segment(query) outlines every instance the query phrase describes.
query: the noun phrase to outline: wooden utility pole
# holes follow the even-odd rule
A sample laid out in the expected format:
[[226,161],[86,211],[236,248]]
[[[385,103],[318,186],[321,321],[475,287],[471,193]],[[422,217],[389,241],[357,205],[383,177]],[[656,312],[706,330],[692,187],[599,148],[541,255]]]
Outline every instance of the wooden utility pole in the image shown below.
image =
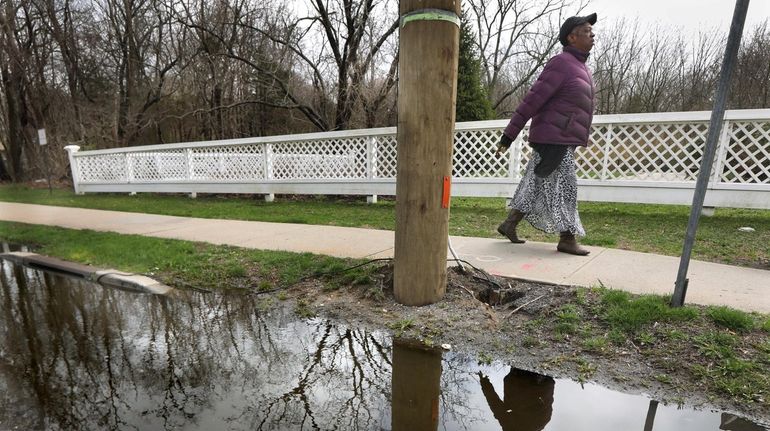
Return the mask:
[[396,222],[394,258],[394,292],[397,302],[408,305],[423,305],[433,303],[441,299],[446,291],[449,204],[449,190],[451,178],[459,44],[459,28],[460,0],[400,0],[401,19],[398,96]]

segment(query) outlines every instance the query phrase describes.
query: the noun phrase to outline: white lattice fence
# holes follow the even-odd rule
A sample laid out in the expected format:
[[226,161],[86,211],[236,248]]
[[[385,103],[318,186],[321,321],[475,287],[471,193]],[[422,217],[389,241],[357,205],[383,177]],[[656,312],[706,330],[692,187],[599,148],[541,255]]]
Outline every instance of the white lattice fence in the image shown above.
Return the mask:
[[[79,152],[76,147],[68,147],[77,192],[131,192],[353,194],[371,195],[395,193],[397,143],[395,128],[151,146]],[[708,131],[709,112],[687,112],[598,116],[594,120],[590,146],[576,151],[577,170],[580,183],[580,198],[584,200],[689,204],[700,166],[702,151]],[[770,110],[727,111],[706,203],[712,206],[770,208]],[[505,154],[496,155],[496,146],[507,120],[456,124],[453,158],[453,195],[505,197],[512,193],[530,158],[531,149],[524,141],[526,129]]]
[[721,169],[719,176],[720,182],[746,184],[770,184],[770,126],[770,122],[750,121],[752,122],[734,121],[729,131],[729,145],[723,149],[724,155],[721,161]]

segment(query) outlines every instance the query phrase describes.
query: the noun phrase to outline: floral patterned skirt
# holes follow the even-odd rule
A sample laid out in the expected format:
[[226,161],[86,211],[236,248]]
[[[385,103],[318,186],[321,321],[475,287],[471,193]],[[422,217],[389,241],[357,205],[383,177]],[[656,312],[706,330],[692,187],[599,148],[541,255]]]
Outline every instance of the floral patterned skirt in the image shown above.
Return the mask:
[[525,173],[514,194],[511,206],[521,212],[526,214],[524,218],[534,227],[546,233],[557,233],[568,231],[577,236],[585,236],[585,232],[580,219],[577,207],[577,181],[574,157],[574,147],[569,147],[557,169],[546,177],[542,178],[535,175],[534,171],[541,158],[537,151],[533,151],[532,156],[526,168]]

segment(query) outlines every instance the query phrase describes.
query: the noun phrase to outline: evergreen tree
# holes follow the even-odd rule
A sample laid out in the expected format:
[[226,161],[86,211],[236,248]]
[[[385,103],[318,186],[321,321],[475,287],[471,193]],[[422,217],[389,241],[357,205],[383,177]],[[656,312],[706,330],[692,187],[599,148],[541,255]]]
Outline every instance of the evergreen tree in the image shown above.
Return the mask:
[[456,108],[456,122],[495,119],[495,113],[488,98],[486,89],[482,83],[481,74],[481,62],[474,45],[475,35],[467,18],[464,9],[461,15],[458,76]]

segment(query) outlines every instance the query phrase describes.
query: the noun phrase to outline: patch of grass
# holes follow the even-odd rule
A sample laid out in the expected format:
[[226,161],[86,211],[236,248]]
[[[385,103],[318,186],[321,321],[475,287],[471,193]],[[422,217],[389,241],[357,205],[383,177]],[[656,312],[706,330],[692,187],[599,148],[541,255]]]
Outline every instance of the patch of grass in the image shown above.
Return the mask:
[[737,376],[709,375],[709,378],[713,379],[713,386],[716,390],[727,394],[734,398],[743,400],[745,402],[758,402],[766,397],[764,387],[768,384],[766,376],[764,380],[756,373],[744,373]]
[[639,344],[644,345],[651,345],[655,344],[656,340],[656,337],[650,332],[647,331],[643,331],[637,335],[636,340]]
[[768,320],[765,320],[761,327],[763,331],[770,333],[770,318],[766,319]]
[[384,290],[380,288],[375,286],[371,286],[366,289],[363,296],[376,302],[381,302],[385,300],[385,295]]
[[299,299],[296,303],[295,309],[295,313],[300,317],[305,318],[312,318],[316,316],[316,313],[312,310],[311,310],[309,305],[307,301],[303,299]]
[[488,366],[492,364],[493,360],[492,356],[485,352],[479,352],[477,358],[477,359],[479,365]]
[[228,277],[245,277],[247,274],[246,268],[242,265],[236,262],[231,262],[223,265],[223,270]]
[[542,327],[546,324],[544,319],[540,317],[537,317],[532,319],[525,322],[523,326],[527,329],[534,330]]
[[750,361],[743,360],[735,358],[728,358],[723,360],[717,368],[717,371],[721,374],[727,376],[737,376],[751,371],[756,369],[756,364]]
[[412,319],[402,319],[391,323],[387,326],[392,330],[393,330],[396,337],[399,337],[403,335],[403,333],[415,326],[415,321]]
[[609,331],[607,336],[609,341],[616,345],[620,346],[625,344],[628,339],[628,337],[626,333],[616,328]]
[[583,306],[587,305],[587,301],[589,289],[581,287],[576,290],[576,303],[581,306]]
[[592,337],[583,341],[582,346],[583,350],[594,353],[601,354],[607,351],[608,342],[607,338],[601,337]]
[[[139,194],[135,196],[108,193],[76,195],[70,190],[56,189],[50,197],[47,190],[15,185],[1,185],[0,200],[4,201],[194,217],[358,227],[393,230],[395,226],[395,201],[384,197],[376,204],[366,204],[364,198],[354,199],[336,196],[303,197],[299,199],[278,199],[270,204],[258,197],[243,197],[199,194],[197,199],[176,195]],[[579,202],[581,218],[589,234],[582,242],[586,244],[677,256],[681,253],[681,244],[690,211],[689,206]],[[693,255],[695,259],[770,269],[770,250],[765,246],[770,240],[770,210],[759,210],[718,208],[714,216],[701,218]],[[495,227],[505,218],[504,200],[497,198],[453,198],[449,231],[451,235],[486,237],[499,237]],[[525,223],[521,225],[521,236],[538,241],[555,242],[559,238],[538,231]],[[737,226],[752,226],[757,230],[751,234],[744,234],[736,231]]]
[[597,370],[597,367],[589,362],[581,358],[577,358],[573,360],[578,364],[578,381],[583,383],[589,380]]
[[712,306],[707,308],[707,315],[718,325],[734,331],[745,333],[754,329],[754,319],[751,314],[724,306]]
[[669,330],[662,330],[662,336],[666,339],[672,341],[682,341],[687,339],[687,335],[683,332],[679,330],[675,329],[671,329]]
[[582,321],[579,312],[578,307],[572,304],[566,304],[559,308],[555,313],[557,321],[556,324],[555,329],[558,334],[572,334],[577,332],[578,324]]
[[693,341],[700,354],[708,358],[721,359],[726,359],[734,357],[734,347],[738,341],[737,337],[733,335],[720,332],[714,331],[699,335],[694,337]]
[[260,300],[257,307],[259,311],[264,312],[266,312],[272,309],[275,304],[275,300],[273,297],[267,296],[269,297],[261,298]]
[[366,266],[356,267],[355,265],[351,266],[345,262],[336,260],[329,263],[315,272],[315,276],[323,278],[327,280],[336,280],[336,282],[330,283],[326,286],[326,290],[335,290],[345,286],[365,286],[373,284],[372,272],[374,267],[370,266]]
[[653,295],[644,295],[636,297],[627,292],[615,290],[605,290],[600,298],[603,308],[601,317],[608,323],[612,329],[619,329],[628,333],[636,333],[656,322],[679,322],[693,320],[699,315],[698,310],[688,306],[675,308],[669,307],[669,298],[665,296]]
[[[81,230],[76,230],[16,223],[0,222],[0,238],[12,243],[32,245],[37,253],[103,268],[111,268],[134,273],[151,275],[172,286],[191,285],[197,287],[216,289],[238,289],[249,288],[259,290],[291,285],[303,278],[330,267],[345,268],[356,265],[359,261],[341,259],[313,254],[255,250],[168,239]],[[329,277],[325,282],[332,284],[340,282],[340,275]],[[370,269],[362,269],[360,274],[367,274]]]
[[540,342],[536,337],[530,336],[525,336],[522,340],[522,346],[526,348],[532,348],[538,346],[539,346]]

